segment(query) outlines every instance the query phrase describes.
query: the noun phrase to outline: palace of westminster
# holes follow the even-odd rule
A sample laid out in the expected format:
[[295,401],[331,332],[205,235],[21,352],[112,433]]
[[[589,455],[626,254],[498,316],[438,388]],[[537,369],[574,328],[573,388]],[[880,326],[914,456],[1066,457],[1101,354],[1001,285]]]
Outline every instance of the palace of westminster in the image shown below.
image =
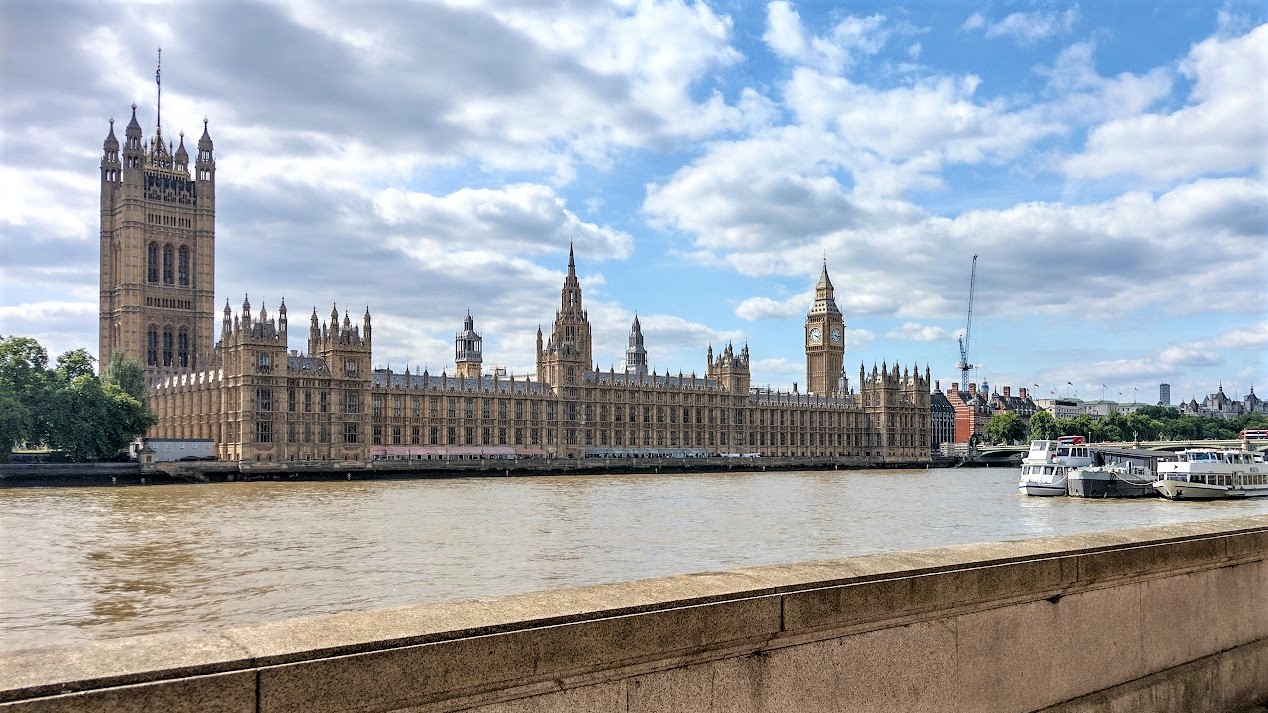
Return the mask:
[[232,461],[365,461],[373,458],[694,456],[748,454],[799,457],[866,457],[878,462],[922,462],[930,459],[930,374],[892,364],[860,370],[853,389],[843,370],[844,326],[825,263],[805,323],[806,393],[751,389],[749,347],[708,348],[704,376],[650,372],[639,319],[633,321],[623,370],[600,371],[593,363],[591,329],[571,248],[559,306],[548,334],[536,333],[536,375],[521,377],[482,370],[482,340],[469,313],[455,337],[455,368],[437,374],[372,368],[372,320],[368,307],[357,323],[334,308],[323,321],[315,307],[309,320],[306,350],[290,350],[288,313],[283,300],[275,317],[245,300],[236,315],[225,303],[218,341],[214,340],[215,179],[213,143],[205,122],[192,167],[182,133],[178,147],[164,141],[160,117],[153,138],[144,142],[134,106],[121,147],[111,122],[101,162],[100,312],[99,357],[120,351],[145,363],[152,382],[149,404],[158,417],[152,438],[211,439],[217,458]]

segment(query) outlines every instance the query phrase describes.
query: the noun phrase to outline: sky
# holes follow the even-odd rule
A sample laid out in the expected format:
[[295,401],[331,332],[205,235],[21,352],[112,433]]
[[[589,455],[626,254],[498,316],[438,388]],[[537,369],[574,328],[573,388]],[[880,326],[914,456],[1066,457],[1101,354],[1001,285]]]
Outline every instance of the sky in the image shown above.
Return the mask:
[[[846,373],[882,360],[927,366],[943,385],[959,380],[957,339],[965,328],[972,258],[978,256],[969,356],[975,381],[1051,395],[1156,402],[1159,382],[1171,383],[1174,402],[1212,392],[1268,394],[1268,13],[1259,2],[919,2],[906,4],[789,2],[402,2],[76,2],[2,0],[0,21],[0,334],[34,335],[53,353],[97,344],[99,160],[110,117],[126,125],[133,101],[147,137],[154,131],[156,49],[162,47],[164,136],[199,135],[206,116],[217,162],[216,300],[275,309],[282,297],[301,326],[312,308],[373,312],[375,366],[452,369],[453,339],[469,309],[484,338],[485,366],[532,373],[536,327],[550,328],[573,241],[599,368],[621,367],[630,322],[638,314],[654,370],[704,374],[707,345],[750,344],[754,385],[805,389],[804,322],[825,259],[847,327]],[[304,348],[305,328],[289,346]]]

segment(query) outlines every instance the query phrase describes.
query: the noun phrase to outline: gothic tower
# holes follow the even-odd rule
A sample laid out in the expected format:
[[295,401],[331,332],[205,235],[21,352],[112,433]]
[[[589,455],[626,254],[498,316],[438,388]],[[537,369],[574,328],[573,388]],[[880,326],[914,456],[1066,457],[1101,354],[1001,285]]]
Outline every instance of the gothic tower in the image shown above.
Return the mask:
[[582,305],[582,294],[576,274],[573,249],[570,243],[568,270],[561,292],[561,305],[557,312],[550,336],[543,349],[540,334],[538,338],[537,371],[539,380],[557,388],[579,384],[584,373],[592,369],[591,328],[587,314]]
[[724,389],[732,393],[745,395],[749,393],[751,380],[749,351],[747,343],[738,355],[734,352],[733,346],[729,341],[715,360],[711,344],[708,348],[707,355],[707,376],[718,380]]
[[631,326],[626,354],[626,361],[625,370],[627,375],[641,377],[648,375],[648,367],[647,352],[644,345],[644,337],[642,333],[640,321],[636,315]]
[[145,147],[134,103],[122,150],[114,132],[113,120],[104,144],[101,163],[99,357],[103,363],[117,350],[140,360],[152,373],[211,367],[213,349],[215,228],[215,164],[206,119],[192,174],[182,132],[178,147],[163,138],[160,112],[153,136]]
[[482,336],[474,331],[473,319],[469,311],[464,321],[464,330],[455,334],[455,359],[457,366],[455,374],[460,378],[470,378],[479,379],[482,371]]
[[808,393],[823,396],[835,395],[840,388],[845,347],[844,323],[843,318],[835,302],[833,286],[829,278],[825,259],[816,289],[815,300],[806,317],[805,330],[806,368],[807,372],[806,387]]

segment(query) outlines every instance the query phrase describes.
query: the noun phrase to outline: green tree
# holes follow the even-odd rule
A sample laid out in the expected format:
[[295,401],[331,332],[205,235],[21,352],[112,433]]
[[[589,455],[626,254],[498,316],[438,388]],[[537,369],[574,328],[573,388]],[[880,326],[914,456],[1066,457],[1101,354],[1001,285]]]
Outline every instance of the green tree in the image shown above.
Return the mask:
[[141,402],[128,394],[115,384],[103,383],[92,374],[81,374],[66,382],[59,383],[50,400],[51,428],[49,443],[51,447],[65,451],[70,459],[76,461],[102,460],[110,458],[125,448],[131,440],[154,424],[155,418]]
[[1026,425],[1014,411],[1001,411],[992,416],[985,425],[983,433],[986,438],[994,443],[1000,443],[1011,444],[1024,438],[1026,434]]
[[50,382],[47,351],[34,339],[27,337],[5,337],[0,340],[0,383],[3,387],[3,392],[18,405],[9,411],[6,439],[12,436],[12,441],[5,440],[6,455],[14,442],[43,443],[49,427],[46,411]]
[[12,385],[0,379],[0,463],[8,463],[13,447],[19,442],[25,440],[32,429],[32,420],[31,413],[24,404],[19,401],[13,390]]
[[1092,420],[1085,414],[1081,414],[1070,418],[1057,420],[1059,435],[1066,436],[1078,435],[1089,436],[1092,430]]
[[139,401],[143,402],[149,394],[144,365],[138,360],[128,356],[120,351],[115,351],[103,366],[101,374],[101,378],[104,383],[112,383],[120,387],[123,391]]
[[55,375],[56,379],[62,382],[68,382],[80,376],[86,375],[90,376],[94,375],[93,364],[96,360],[85,349],[79,348],[64,353],[56,359]]
[[1030,440],[1054,440],[1059,436],[1056,419],[1047,410],[1039,410],[1031,416],[1030,423]]

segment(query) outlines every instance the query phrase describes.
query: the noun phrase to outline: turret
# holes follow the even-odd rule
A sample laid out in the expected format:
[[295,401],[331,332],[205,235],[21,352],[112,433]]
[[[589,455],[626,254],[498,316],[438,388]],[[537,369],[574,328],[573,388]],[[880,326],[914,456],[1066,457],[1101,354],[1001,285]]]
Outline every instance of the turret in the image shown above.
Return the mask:
[[648,368],[648,361],[647,352],[644,345],[644,340],[639,319],[636,315],[631,326],[626,354],[626,374],[632,376],[646,376]]
[[279,339],[285,347],[288,343],[288,326],[287,311],[284,298],[283,298],[279,307],[278,322]]
[[371,317],[368,303],[363,316],[363,324],[362,335],[364,343],[369,347],[371,344]]
[[482,336],[475,331],[473,319],[469,311],[464,321],[463,330],[455,334],[455,359],[457,367],[456,374],[459,378],[480,378],[482,370]]

